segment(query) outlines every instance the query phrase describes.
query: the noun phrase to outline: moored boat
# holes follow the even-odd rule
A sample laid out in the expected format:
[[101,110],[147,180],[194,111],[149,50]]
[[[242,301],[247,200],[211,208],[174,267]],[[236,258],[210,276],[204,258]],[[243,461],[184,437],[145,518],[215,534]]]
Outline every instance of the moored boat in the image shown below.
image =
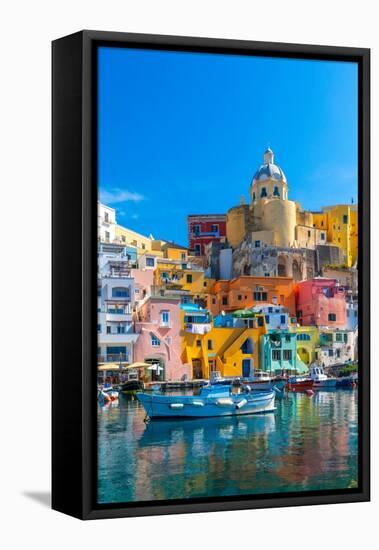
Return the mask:
[[331,389],[335,388],[337,383],[337,379],[332,377],[328,377],[320,366],[313,365],[315,366],[311,366],[309,374],[311,379],[313,380],[313,389]]
[[313,380],[309,378],[305,377],[298,376],[294,376],[289,378],[286,385],[286,389],[293,392],[302,392],[313,389]]
[[245,387],[241,393],[233,393],[230,385],[211,385],[203,387],[197,395],[166,395],[162,393],[151,393],[153,394],[141,393],[137,394],[137,398],[143,406],[149,419],[160,418],[192,418],[226,416],[236,416],[248,414],[254,414],[271,412],[275,410],[275,391],[269,391],[255,392],[250,391]]
[[129,380],[120,385],[120,392],[123,394],[127,394],[134,393],[138,391],[143,391],[144,387],[144,385],[142,381],[138,380]]

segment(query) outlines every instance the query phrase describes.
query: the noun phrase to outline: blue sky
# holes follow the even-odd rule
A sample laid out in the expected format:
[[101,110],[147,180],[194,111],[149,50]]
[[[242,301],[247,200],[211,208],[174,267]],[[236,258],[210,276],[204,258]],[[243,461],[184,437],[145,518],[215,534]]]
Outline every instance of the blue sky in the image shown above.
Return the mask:
[[328,204],[357,201],[357,174],[358,152],[357,141],[358,109],[357,64],[350,63],[141,50],[101,47],[99,51],[99,101],[98,182],[101,201],[117,209],[117,222],[144,234],[152,233],[155,237],[187,244],[186,215],[196,213],[222,213],[238,203],[242,194],[248,202],[251,178],[263,160],[263,153],[269,144],[275,153],[275,161],[285,172],[289,186],[289,198],[300,202],[304,208],[317,210]]

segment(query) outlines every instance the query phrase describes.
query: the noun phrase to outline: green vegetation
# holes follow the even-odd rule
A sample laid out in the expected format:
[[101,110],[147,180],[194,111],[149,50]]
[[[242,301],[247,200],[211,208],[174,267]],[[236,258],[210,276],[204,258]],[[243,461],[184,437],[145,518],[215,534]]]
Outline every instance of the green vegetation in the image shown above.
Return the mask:
[[358,363],[352,363],[347,365],[346,365],[339,371],[339,375],[340,377],[345,376],[347,376],[354,372],[357,372],[358,370]]

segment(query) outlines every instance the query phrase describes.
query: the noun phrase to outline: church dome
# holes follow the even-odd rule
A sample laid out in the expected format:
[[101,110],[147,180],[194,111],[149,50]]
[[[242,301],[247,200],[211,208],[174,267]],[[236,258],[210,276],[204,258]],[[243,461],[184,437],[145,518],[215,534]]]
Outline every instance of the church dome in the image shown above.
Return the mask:
[[287,183],[286,177],[282,169],[278,165],[274,163],[274,154],[269,147],[264,154],[264,162],[259,168],[255,174],[253,178],[253,183],[259,181],[261,182],[268,179],[272,179],[283,182],[283,183]]

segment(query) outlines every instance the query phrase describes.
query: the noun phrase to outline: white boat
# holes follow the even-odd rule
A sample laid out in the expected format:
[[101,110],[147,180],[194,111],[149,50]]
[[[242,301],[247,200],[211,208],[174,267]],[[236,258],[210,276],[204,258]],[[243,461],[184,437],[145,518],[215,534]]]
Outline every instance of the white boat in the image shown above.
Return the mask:
[[198,395],[169,395],[161,393],[141,393],[137,394],[137,399],[143,406],[149,418],[185,418],[231,416],[236,416],[248,414],[266,413],[274,411],[275,391],[260,392],[250,391],[246,387],[242,393],[233,393],[230,385],[210,385],[202,387]]
[[247,383],[252,389],[257,390],[271,390],[276,389],[281,391],[284,389],[285,383],[283,380],[278,380],[274,377],[268,372],[264,371],[255,371],[253,379]]
[[332,377],[328,377],[320,366],[314,365],[310,367],[309,376],[312,381],[313,379],[313,389],[330,389],[335,388],[337,383],[337,379]]

